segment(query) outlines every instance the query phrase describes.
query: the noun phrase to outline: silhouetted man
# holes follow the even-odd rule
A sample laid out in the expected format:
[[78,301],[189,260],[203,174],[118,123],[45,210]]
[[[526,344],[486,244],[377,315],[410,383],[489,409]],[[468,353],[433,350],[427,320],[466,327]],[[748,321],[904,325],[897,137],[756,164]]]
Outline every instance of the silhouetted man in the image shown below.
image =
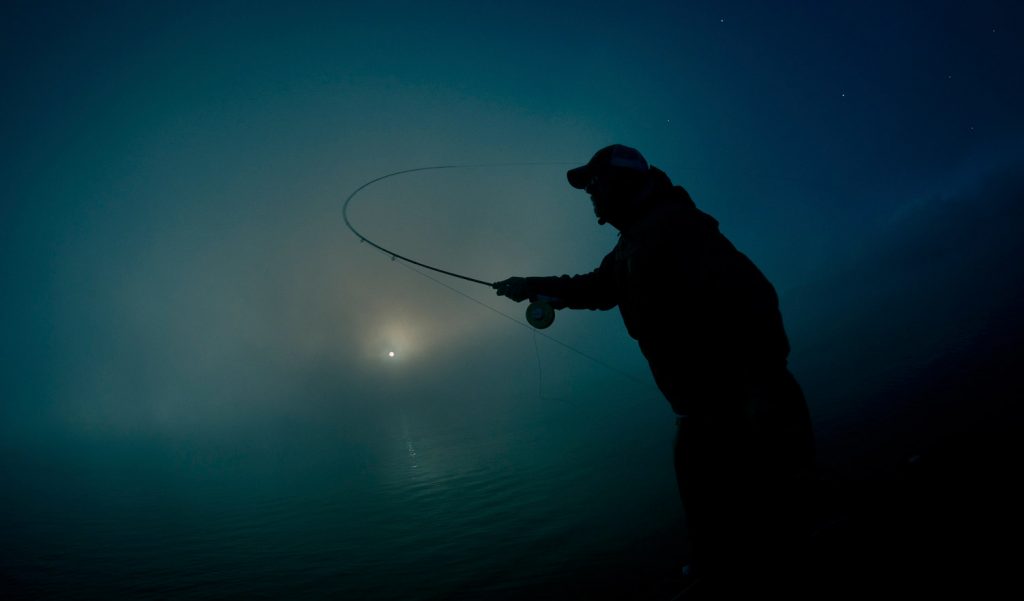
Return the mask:
[[658,385],[678,416],[675,458],[677,481],[688,521],[695,573],[719,574],[774,565],[806,532],[808,479],[813,465],[813,440],[804,396],[786,366],[789,348],[775,290],[757,267],[719,232],[717,220],[697,209],[685,188],[673,184],[665,173],[650,165],[638,151],[620,144],[600,149],[587,164],[567,172],[570,185],[589,193],[599,224],[609,223],[620,231],[619,241],[596,270],[579,276],[515,277],[494,284],[497,293],[518,302],[541,295],[555,298],[554,308],[605,310],[618,306],[629,334],[637,340]]

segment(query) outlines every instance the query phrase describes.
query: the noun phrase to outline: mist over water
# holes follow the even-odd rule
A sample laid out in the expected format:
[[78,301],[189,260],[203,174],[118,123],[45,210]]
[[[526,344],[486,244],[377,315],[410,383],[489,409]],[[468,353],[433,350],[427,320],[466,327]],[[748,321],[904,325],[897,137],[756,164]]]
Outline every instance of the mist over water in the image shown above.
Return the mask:
[[[391,380],[370,398],[350,399],[322,388],[277,399],[293,408],[238,410],[243,427],[206,421],[187,431],[91,436],[47,431],[49,445],[37,445],[26,457],[6,455],[4,466],[9,488],[4,498],[5,538],[17,554],[3,554],[4,572],[17,575],[15,590],[26,595],[97,596],[356,596],[366,598],[426,598],[447,591],[467,595],[504,586],[516,589],[543,585],[574,566],[613,561],[622,541],[644,532],[661,535],[665,518],[679,520],[667,450],[670,425],[655,411],[628,411],[632,421],[610,432],[606,421],[622,403],[623,389],[591,399],[586,410],[522,392],[504,400],[477,384],[440,397],[442,381],[409,387]],[[661,408],[646,397],[647,409]]]

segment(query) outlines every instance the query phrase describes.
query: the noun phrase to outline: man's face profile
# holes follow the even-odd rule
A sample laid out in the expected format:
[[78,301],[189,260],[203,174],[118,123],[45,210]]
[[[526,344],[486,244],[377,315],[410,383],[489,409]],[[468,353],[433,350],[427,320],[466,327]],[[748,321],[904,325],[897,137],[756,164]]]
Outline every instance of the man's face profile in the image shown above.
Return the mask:
[[636,181],[621,173],[617,173],[615,169],[608,169],[593,176],[584,189],[590,195],[594,211],[600,225],[606,222],[616,225],[616,219],[635,192]]
[[594,175],[584,189],[590,196],[592,203],[594,212],[597,217],[600,224],[605,222],[608,215],[608,210],[611,200],[608,195],[608,191],[600,175]]

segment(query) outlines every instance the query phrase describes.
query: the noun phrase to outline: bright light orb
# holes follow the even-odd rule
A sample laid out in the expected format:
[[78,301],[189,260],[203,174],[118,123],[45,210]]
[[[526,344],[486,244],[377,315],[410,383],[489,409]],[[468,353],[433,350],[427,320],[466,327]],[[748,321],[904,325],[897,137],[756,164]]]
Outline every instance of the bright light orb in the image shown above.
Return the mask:
[[387,354],[389,358],[394,358],[395,356],[395,352],[393,351],[389,351]]

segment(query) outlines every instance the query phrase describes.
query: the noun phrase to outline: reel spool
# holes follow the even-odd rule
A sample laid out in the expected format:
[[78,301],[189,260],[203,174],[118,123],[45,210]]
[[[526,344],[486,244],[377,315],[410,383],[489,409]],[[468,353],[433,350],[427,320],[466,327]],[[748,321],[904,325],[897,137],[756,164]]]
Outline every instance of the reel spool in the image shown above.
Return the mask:
[[555,316],[555,310],[549,302],[541,300],[530,302],[526,310],[526,319],[530,325],[537,329],[544,329],[548,327],[553,323]]

